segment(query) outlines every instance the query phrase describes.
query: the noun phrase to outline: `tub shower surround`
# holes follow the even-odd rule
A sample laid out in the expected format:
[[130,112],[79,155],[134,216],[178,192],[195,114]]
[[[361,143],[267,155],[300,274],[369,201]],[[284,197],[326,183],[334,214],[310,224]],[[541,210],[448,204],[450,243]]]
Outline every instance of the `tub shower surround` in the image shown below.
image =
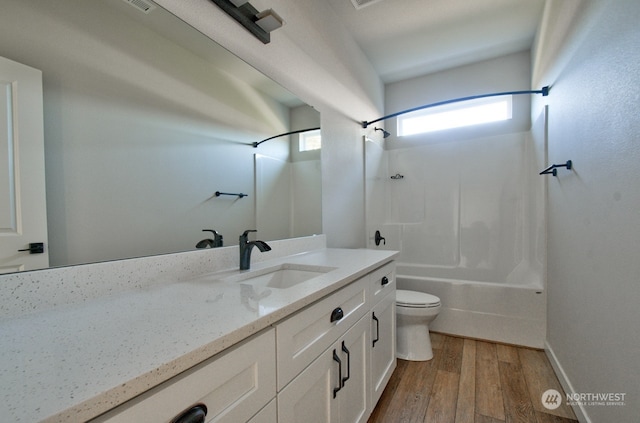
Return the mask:
[[[400,250],[397,273],[398,288],[425,292],[441,297],[442,313],[430,326],[434,331],[540,348],[544,346],[546,323],[545,263],[544,176],[537,175],[541,167],[539,149],[534,143],[531,131],[451,142],[426,142],[419,146],[384,150],[379,143],[365,142],[367,166],[366,180],[368,223],[368,247]],[[380,230],[386,241],[386,245],[375,246],[374,237],[375,230]],[[531,128],[537,132],[544,127],[544,115]],[[404,175],[402,179],[391,178],[398,173]]]

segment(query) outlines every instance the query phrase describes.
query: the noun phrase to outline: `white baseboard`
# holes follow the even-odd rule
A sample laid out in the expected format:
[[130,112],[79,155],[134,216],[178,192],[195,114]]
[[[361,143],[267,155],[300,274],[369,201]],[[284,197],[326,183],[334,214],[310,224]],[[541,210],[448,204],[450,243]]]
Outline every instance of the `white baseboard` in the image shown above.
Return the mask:
[[[576,392],[553,351],[547,340],[545,342],[545,352],[566,394]],[[591,419],[587,415],[586,411],[582,405],[578,404],[579,405],[571,405],[572,408],[577,418],[580,423],[592,423]]]
[[435,320],[428,327],[435,332],[473,338],[540,349],[544,347],[545,333],[545,322],[537,320],[512,316],[484,313],[475,311],[455,309],[443,307]]

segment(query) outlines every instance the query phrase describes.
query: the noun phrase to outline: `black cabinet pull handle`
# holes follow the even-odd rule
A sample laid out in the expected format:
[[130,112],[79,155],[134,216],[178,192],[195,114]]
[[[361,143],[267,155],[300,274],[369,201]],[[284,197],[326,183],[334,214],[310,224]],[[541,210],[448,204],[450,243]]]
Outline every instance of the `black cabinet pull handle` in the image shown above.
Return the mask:
[[384,276],[381,280],[381,285],[384,286],[388,284],[389,282],[389,280],[387,276]]
[[372,343],[372,347],[375,347],[376,342],[380,341],[379,340],[379,321],[377,317],[375,316],[375,312],[372,313],[372,318],[376,323],[376,337],[373,341]]
[[341,380],[342,374],[342,363],[338,355],[337,354],[335,348],[333,351],[333,360],[337,362],[338,362],[338,375],[339,373],[338,382],[338,387],[333,389],[333,398],[336,398],[337,393],[341,390],[343,385],[342,384]]
[[171,423],[204,423],[207,412],[207,407],[203,404],[198,404],[187,410],[172,420]]
[[332,311],[330,321],[333,322],[341,320],[344,317],[344,313],[340,306],[338,307]]
[[342,351],[346,353],[347,355],[347,376],[342,378],[342,387],[344,387],[346,381],[348,381],[350,377],[350,352],[346,346],[344,341],[342,341]]

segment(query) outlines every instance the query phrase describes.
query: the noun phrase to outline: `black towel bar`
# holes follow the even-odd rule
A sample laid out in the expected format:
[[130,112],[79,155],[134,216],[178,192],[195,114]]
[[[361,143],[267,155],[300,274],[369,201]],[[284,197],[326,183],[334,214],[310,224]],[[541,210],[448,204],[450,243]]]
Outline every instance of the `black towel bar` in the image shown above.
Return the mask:
[[246,196],[248,196],[248,194],[240,193],[228,193],[217,191],[215,193],[216,198],[222,195],[235,196],[242,198]]

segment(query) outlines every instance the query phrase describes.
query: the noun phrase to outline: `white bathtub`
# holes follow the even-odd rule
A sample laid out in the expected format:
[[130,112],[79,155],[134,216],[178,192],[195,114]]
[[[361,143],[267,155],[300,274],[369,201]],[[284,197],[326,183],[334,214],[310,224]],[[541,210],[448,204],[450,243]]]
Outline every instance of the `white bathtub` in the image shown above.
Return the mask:
[[449,269],[403,263],[397,263],[397,288],[424,292],[438,296],[443,304],[440,314],[430,326],[431,331],[543,349],[546,329],[546,296],[543,289],[542,278],[535,272],[528,270],[528,266],[522,266],[523,271],[514,271],[502,282],[470,280],[464,279],[474,273],[484,279],[479,272],[466,269]]

